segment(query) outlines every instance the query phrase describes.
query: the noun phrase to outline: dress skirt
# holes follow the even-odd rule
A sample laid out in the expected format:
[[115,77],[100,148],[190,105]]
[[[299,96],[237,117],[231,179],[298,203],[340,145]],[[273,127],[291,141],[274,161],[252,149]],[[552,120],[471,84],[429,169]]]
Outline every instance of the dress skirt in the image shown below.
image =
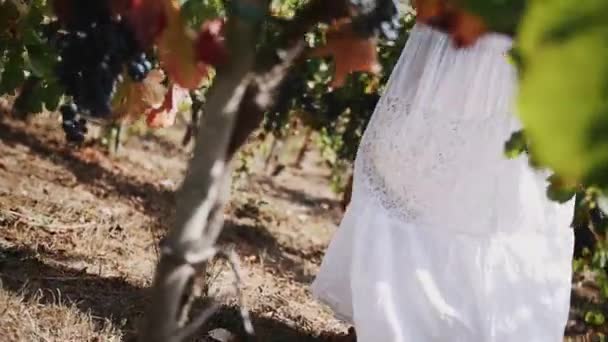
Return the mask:
[[356,158],[352,201],[328,249],[312,289],[315,297],[329,305],[339,317],[355,325],[359,342],[415,342],[438,341],[469,342],[562,342],[569,311],[573,234],[570,225],[573,213],[573,203],[558,204],[546,198],[548,172],[531,169],[526,156],[507,160],[503,153],[504,143],[521,125],[512,111],[517,76],[507,57],[511,44],[510,38],[494,34],[486,35],[471,48],[455,49],[446,35],[418,23],[414,28],[367,128]]

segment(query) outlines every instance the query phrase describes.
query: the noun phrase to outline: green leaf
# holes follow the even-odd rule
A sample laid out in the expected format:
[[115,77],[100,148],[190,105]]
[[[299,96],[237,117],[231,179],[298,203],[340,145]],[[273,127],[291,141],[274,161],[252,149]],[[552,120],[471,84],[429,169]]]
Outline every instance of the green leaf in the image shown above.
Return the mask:
[[42,80],[34,77],[29,77],[26,81],[23,86],[20,93],[15,101],[14,108],[17,113],[24,115],[41,112],[43,109],[43,101],[41,97],[42,89]]
[[592,325],[599,326],[603,325],[606,321],[605,317],[601,312],[597,311],[588,311],[585,315],[585,322]]
[[57,63],[57,56],[48,49],[40,47],[29,47],[25,56],[24,61],[25,65],[32,74],[38,77],[49,80],[55,78],[55,74],[54,69]]
[[55,82],[49,82],[39,78],[31,77],[26,82],[21,93],[16,100],[15,105],[15,109],[20,113],[24,115],[41,112],[45,109],[52,111],[56,110],[59,104],[62,94],[63,89]]
[[36,46],[44,44],[44,38],[43,40],[35,29],[35,26],[26,25],[22,25],[22,43],[26,45],[32,46]]
[[551,175],[548,179],[549,184],[547,188],[547,196],[552,200],[561,203],[565,203],[569,201],[574,197],[576,193],[576,189],[572,187],[565,185],[562,179],[556,175]]
[[608,297],[608,282],[604,282],[599,284],[600,290],[600,294],[604,297],[602,298],[607,299]]
[[24,68],[24,62],[23,57],[20,52],[13,50],[9,56],[7,62],[3,65],[3,69],[0,78],[0,95],[8,94],[12,94],[23,83],[25,79]]
[[17,9],[11,1],[2,1],[0,4],[0,35],[2,35],[9,26],[17,20],[19,19],[20,15],[19,11]]
[[608,267],[608,247],[604,243],[598,242],[595,247],[596,247],[592,258],[592,264],[596,267],[602,269],[606,268],[607,265]]
[[526,152],[527,148],[527,143],[524,132],[520,130],[521,131],[514,132],[509,139],[505,144],[505,155],[509,158],[515,158],[522,154]]
[[520,74],[523,70],[525,65],[524,65],[522,57],[520,50],[516,47],[512,47],[508,52],[508,56],[509,62],[513,64]]
[[523,0],[497,1],[499,0],[467,0],[465,3],[465,7],[474,13],[484,18],[487,25],[492,31],[507,33],[511,33],[515,31],[520,21],[525,9],[527,1]]
[[571,182],[608,183],[608,133],[608,80],[608,21],[604,18],[608,10],[608,0],[589,0],[582,2],[563,0],[529,0],[529,9],[524,19],[517,42],[525,68],[521,76],[519,100],[519,113],[529,138],[534,143],[531,147],[540,164],[548,166]]
[[47,81],[45,85],[43,94],[41,96],[44,103],[45,108],[49,111],[56,111],[63,95],[63,89],[57,82],[51,81],[52,82]]
[[577,273],[578,272],[582,272],[584,269],[586,264],[586,260],[582,258],[578,258],[573,260],[572,267],[573,272]]
[[181,8],[181,15],[192,28],[199,29],[204,21],[210,19],[225,16],[225,11],[223,3],[221,0],[181,0],[179,1]]

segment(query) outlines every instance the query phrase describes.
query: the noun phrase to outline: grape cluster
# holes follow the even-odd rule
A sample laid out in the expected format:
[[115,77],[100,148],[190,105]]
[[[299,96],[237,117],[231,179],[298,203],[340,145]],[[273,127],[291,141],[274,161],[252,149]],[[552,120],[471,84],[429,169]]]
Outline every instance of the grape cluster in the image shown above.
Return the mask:
[[82,143],[84,140],[87,132],[86,121],[82,118],[78,118],[77,107],[73,104],[65,104],[60,107],[60,112],[62,116],[62,127],[65,133],[67,140],[71,142],[78,143]]
[[123,71],[126,70],[130,78],[138,82],[143,80],[152,68],[152,64],[139,46],[128,23],[119,16],[112,14],[107,0],[88,1],[84,0],[71,0],[69,4],[69,15],[62,20],[62,30],[56,42],[60,57],[57,67],[56,73],[67,94],[72,97],[74,104],[61,107],[64,120],[63,127],[68,140],[77,141],[82,140],[86,131],[84,120],[74,118],[78,113],[100,118],[108,117],[111,112],[111,100]]
[[400,27],[398,6],[395,0],[350,0],[353,5],[357,8],[360,14],[354,19],[353,24],[356,30],[363,36],[371,36],[381,34],[388,40],[395,40],[398,35],[398,30]]
[[139,82],[143,80],[152,69],[153,67],[152,63],[150,62],[145,53],[142,53],[137,55],[134,59],[129,62],[127,69],[129,75],[134,81]]

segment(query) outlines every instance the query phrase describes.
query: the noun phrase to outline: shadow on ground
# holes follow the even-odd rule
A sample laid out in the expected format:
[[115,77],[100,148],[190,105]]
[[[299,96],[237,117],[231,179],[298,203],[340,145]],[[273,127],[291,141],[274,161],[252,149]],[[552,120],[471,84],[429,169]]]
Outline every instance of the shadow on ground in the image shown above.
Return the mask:
[[[53,259],[58,255],[44,255],[37,251],[25,248],[0,248],[0,279],[2,287],[6,290],[22,295],[26,300],[36,298],[41,305],[57,304],[58,293],[63,300],[73,304],[84,313],[89,313],[94,317],[109,320],[122,331],[125,341],[135,341],[137,327],[143,316],[145,306],[148,301],[144,288],[134,285],[119,277],[104,277],[89,273],[87,270],[75,270],[61,265]],[[201,333],[219,327],[227,329],[241,336],[243,341],[261,341],[267,342],[280,341],[312,341],[321,341],[308,332],[272,318],[262,317],[253,312],[252,318],[257,335],[246,340],[242,328],[242,322],[237,308],[225,306],[205,325]],[[70,256],[62,256],[57,259],[66,259]],[[42,258],[50,260],[42,262]]]
[[255,180],[257,181],[265,186],[265,187],[274,197],[279,198],[291,203],[307,208],[307,213],[312,216],[333,214],[334,219],[339,218],[342,214],[340,207],[340,201],[322,196],[315,196],[299,190],[289,188],[285,186],[278,184],[268,177],[257,179]]
[[256,336],[248,336],[243,329],[243,322],[240,314],[238,308],[231,306],[224,306],[217,312],[203,328],[204,331],[209,331],[216,328],[223,328],[235,334],[238,342],[322,342],[322,338],[315,336],[311,333],[297,327],[293,327],[289,325],[270,318],[260,317],[257,315],[252,315],[252,321],[256,332]]
[[313,281],[314,275],[307,272],[303,263],[304,259],[321,261],[322,251],[311,251],[297,250],[291,247],[281,245],[265,226],[260,224],[246,224],[238,223],[232,220],[227,220],[224,229],[221,234],[218,241],[220,245],[230,245],[235,246],[240,256],[247,256],[264,254],[264,263],[265,267],[273,269],[275,273],[303,284],[308,285]]
[[172,192],[164,189],[158,185],[143,181],[120,172],[114,172],[103,167],[97,163],[86,161],[75,155],[73,149],[63,148],[64,143],[33,132],[29,132],[27,128],[0,120],[0,139],[9,146],[22,145],[27,146],[32,154],[61,166],[70,171],[76,178],[78,182],[92,187],[92,192],[96,195],[103,198],[107,196],[116,194],[120,197],[131,200],[139,204],[146,214],[162,221],[166,219],[174,203],[174,197]]

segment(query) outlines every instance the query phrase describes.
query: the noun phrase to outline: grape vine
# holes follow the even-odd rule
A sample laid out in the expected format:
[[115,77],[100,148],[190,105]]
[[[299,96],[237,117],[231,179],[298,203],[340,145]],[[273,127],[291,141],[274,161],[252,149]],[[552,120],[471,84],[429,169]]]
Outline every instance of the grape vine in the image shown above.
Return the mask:
[[65,90],[65,94],[72,98],[73,104],[64,105],[61,109],[64,130],[69,141],[82,142],[86,131],[85,119],[76,117],[80,113],[105,118],[111,114],[113,96],[125,70],[129,77],[136,82],[141,82],[153,68],[152,64],[137,42],[131,29],[121,16],[112,14],[109,1],[97,1],[93,2],[83,1],[60,1],[54,3],[63,7],[56,12],[64,14],[60,16],[61,30],[57,30],[56,44],[60,57],[56,69],[57,77]]

